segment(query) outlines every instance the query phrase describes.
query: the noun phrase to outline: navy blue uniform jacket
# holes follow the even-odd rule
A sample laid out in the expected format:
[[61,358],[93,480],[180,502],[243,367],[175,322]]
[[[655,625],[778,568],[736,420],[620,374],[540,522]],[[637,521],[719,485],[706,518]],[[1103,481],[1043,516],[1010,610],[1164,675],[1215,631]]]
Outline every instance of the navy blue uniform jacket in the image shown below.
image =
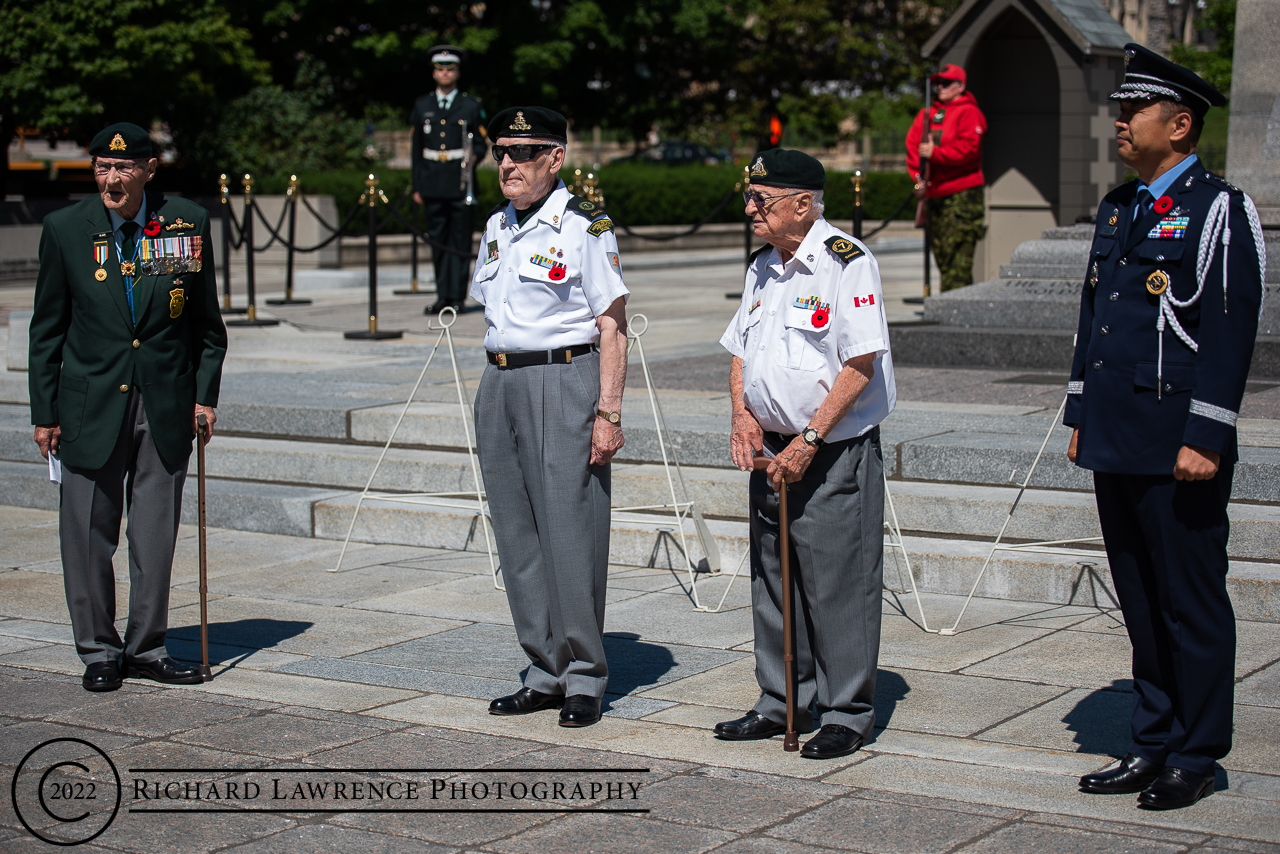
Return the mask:
[[[1109,193],[1099,207],[1084,289],[1064,424],[1080,428],[1077,464],[1086,469],[1117,474],[1172,475],[1179,449],[1186,444],[1221,454],[1223,464],[1237,460],[1236,422],[1250,366],[1263,294],[1258,253],[1247,217],[1243,193],[1195,163],[1167,191],[1174,208],[1163,215],[1150,211],[1133,220],[1138,182],[1132,180]],[[1185,302],[1197,291],[1196,266],[1201,237],[1211,205],[1222,192],[1230,193],[1229,218],[1228,289],[1223,288],[1223,247],[1219,238],[1199,301],[1175,312],[1184,330],[1198,343],[1198,353],[1181,341],[1170,324],[1164,329],[1161,387],[1157,389],[1160,298],[1148,293],[1147,280],[1157,269],[1167,274],[1174,297]],[[1181,237],[1176,236],[1179,215],[1187,218]]]

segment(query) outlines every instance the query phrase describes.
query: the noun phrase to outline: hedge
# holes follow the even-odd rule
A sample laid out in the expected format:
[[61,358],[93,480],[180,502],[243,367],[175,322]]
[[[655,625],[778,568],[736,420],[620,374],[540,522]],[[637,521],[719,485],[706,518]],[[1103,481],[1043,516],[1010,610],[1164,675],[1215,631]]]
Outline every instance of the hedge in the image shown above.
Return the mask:
[[[605,197],[606,209],[621,223],[628,225],[691,225],[704,220],[729,194],[733,196],[712,222],[742,222],[743,202],[733,188],[742,176],[742,167],[697,165],[666,167],[644,164],[624,163],[604,166],[598,174],[598,184]],[[864,176],[863,189],[864,222],[870,227],[889,216],[911,192],[913,182],[905,172],[871,172]],[[341,220],[346,218],[365,189],[366,172],[348,171],[303,172],[299,177],[303,194],[334,196]],[[852,219],[853,195],[850,172],[829,172],[825,197],[827,218],[838,221]],[[478,219],[502,201],[496,170],[479,170],[475,188]],[[409,171],[384,169],[377,172],[381,188],[393,202],[400,200],[410,188]],[[266,194],[283,194],[288,176],[274,176],[260,179],[256,191]],[[357,217],[348,233],[363,234],[367,229],[365,217]],[[898,219],[913,219],[915,207],[909,203],[898,215]],[[404,231],[395,221],[388,222],[382,233],[396,233]],[[573,171],[566,169],[560,176],[568,183],[573,181]]]

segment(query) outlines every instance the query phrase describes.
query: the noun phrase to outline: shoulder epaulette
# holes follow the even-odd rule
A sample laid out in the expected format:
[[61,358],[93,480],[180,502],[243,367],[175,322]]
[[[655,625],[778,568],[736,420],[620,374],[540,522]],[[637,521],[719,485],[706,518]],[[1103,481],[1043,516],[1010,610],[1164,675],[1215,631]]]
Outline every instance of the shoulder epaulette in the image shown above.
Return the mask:
[[837,235],[827,239],[824,244],[846,265],[865,253],[852,240]]
[[600,218],[606,216],[605,210],[597,204],[585,198],[575,195],[571,197],[566,206],[566,210],[570,210],[583,216],[590,220],[595,220]]
[[1229,192],[1236,195],[1242,195],[1243,191],[1229,182],[1223,177],[1210,172],[1206,171],[1203,178],[1224,188]]
[[757,257],[773,248],[771,244],[766,243],[752,252],[748,258],[748,266],[755,262]]
[[503,201],[490,210],[485,219],[486,222],[496,214],[504,210],[509,205],[509,201]]

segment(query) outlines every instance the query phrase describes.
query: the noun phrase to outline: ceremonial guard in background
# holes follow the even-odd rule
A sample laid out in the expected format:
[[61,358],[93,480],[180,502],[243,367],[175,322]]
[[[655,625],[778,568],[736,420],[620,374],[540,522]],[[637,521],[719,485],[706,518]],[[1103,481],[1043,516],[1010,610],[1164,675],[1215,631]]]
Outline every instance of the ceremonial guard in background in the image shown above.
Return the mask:
[[622,447],[621,408],[626,369],[625,289],[612,221],[594,202],[571,195],[557,175],[564,163],[567,123],[563,115],[537,106],[507,109],[493,116],[491,126],[502,192],[509,201],[490,212],[477,262],[470,296],[485,307],[487,366],[475,398],[477,447],[515,630],[530,663],[519,692],[493,700],[489,712],[500,715],[522,714],[562,705],[561,726],[587,726],[599,720],[608,674],[603,638],[610,527],[610,459]]
[[[148,134],[139,126],[120,122],[96,134],[89,148],[99,193],[44,218],[29,347],[29,384],[34,437],[46,459],[52,453],[51,475],[61,463],[60,540],[65,588],[77,652],[87,667],[81,683],[90,692],[119,689],[122,673],[166,683],[200,683],[199,669],[171,661],[165,648],[170,580],[185,479],[199,412],[205,414],[212,429],[227,341],[218,305],[208,213],[196,203],[144,190],[158,166]],[[128,619],[123,642],[116,630],[115,576],[112,559],[118,545],[121,516],[126,507],[130,583]]]
[[1082,790],[1102,794],[1139,793],[1138,805],[1156,810],[1186,807],[1214,791],[1214,764],[1231,750],[1236,624],[1227,589],[1228,504],[1237,454],[1236,424],[1250,365],[1263,296],[1264,243],[1254,204],[1244,193],[1207,171],[1194,152],[1206,112],[1226,99],[1197,75],[1135,44],[1129,44],[1125,82],[1110,98],[1122,102],[1116,126],[1119,158],[1139,176],[1108,194],[1099,207],[1087,275],[1064,422],[1075,428],[1067,455],[1094,475],[1096,499],[1111,572],[1132,646],[1134,696],[1129,753],[1116,765],[1080,779]]
[[895,407],[896,393],[878,265],[866,247],[822,218],[825,172],[820,162],[803,152],[775,149],[762,152],[751,167],[746,209],[758,237],[769,243],[751,257],[741,304],[720,342],[733,355],[730,382],[733,411],[731,450],[734,463],[749,472],[759,450],[774,458],[767,470],[752,473],[749,486],[751,581],[758,702],[743,718],[716,724],[715,735],[724,740],[758,740],[785,732],[786,699],[778,490],[783,477],[788,485],[792,582],[798,592],[795,619],[796,727],[806,733],[819,721],[821,731],[802,746],[803,757],[821,760],[852,754],[871,738],[875,719],[873,705],[881,625],[883,550],[883,465],[879,425]]
[[448,305],[463,311],[469,280],[469,261],[473,223],[474,169],[486,151],[484,122],[485,114],[479,100],[457,90],[463,50],[450,45],[440,45],[430,49],[436,90],[416,100],[411,117],[413,132],[411,154],[414,201],[422,206],[426,233],[431,240],[452,250],[448,251],[432,245],[432,253],[437,299],[423,311],[433,315]]

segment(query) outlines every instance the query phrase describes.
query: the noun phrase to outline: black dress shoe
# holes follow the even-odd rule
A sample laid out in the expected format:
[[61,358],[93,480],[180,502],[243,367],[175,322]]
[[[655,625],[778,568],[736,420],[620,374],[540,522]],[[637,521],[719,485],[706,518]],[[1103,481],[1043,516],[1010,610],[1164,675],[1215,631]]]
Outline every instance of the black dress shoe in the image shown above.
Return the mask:
[[1143,759],[1132,754],[1128,754],[1115,765],[1101,771],[1082,776],[1079,782],[1080,789],[1088,793],[1105,794],[1128,794],[1142,792],[1165,771],[1163,765]]
[[1143,808],[1154,810],[1178,809],[1190,806],[1213,793],[1215,779],[1213,775],[1205,776],[1180,768],[1168,767],[1138,796],[1138,805]]
[[566,727],[584,727],[595,723],[601,719],[601,704],[600,699],[589,695],[569,695],[565,700],[564,706],[559,715],[559,725]]
[[129,661],[127,672],[128,678],[143,678],[166,684],[202,684],[203,679],[197,667],[180,665],[170,658],[165,657],[152,661]]
[[456,300],[449,304],[456,310],[459,315],[467,311],[465,300]]
[[538,711],[544,709],[558,707],[564,699],[563,695],[553,694],[547,694],[527,687],[522,688],[513,694],[494,699],[490,704],[489,713],[495,715],[520,715]]
[[723,740],[753,740],[766,739],[784,733],[786,729],[785,725],[776,723],[752,709],[744,717],[734,720],[717,723],[713,730],[716,737]]
[[117,690],[122,686],[122,680],[118,664],[112,660],[105,662],[96,662],[87,666],[82,678],[82,685],[85,690],[93,692],[104,692]]
[[437,314],[446,307],[452,306],[452,302],[441,299],[437,299],[436,302],[424,307],[424,314],[429,315]]
[[802,746],[801,757],[815,759],[827,759],[840,757],[856,752],[864,743],[861,735],[851,728],[837,724],[826,724],[821,727],[817,734]]

